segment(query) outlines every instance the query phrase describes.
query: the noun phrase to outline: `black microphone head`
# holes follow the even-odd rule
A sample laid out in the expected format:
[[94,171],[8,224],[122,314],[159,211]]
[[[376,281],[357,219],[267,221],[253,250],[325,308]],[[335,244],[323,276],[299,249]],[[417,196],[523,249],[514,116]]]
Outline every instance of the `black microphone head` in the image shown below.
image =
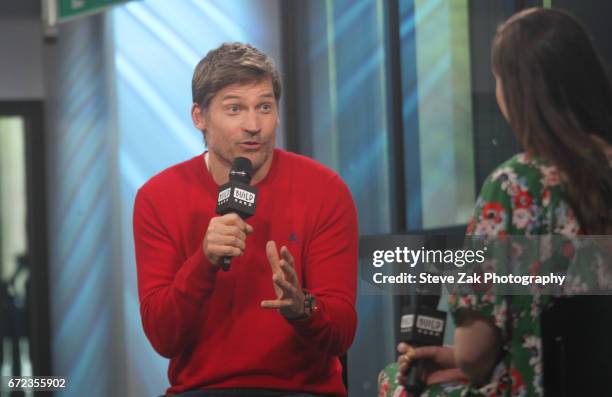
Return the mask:
[[[417,285],[411,297],[412,301],[412,305],[430,308],[431,309],[437,309],[441,297],[442,291],[442,283],[436,283],[422,283]],[[429,274],[435,275],[437,274],[430,273]]]
[[249,185],[252,177],[252,165],[251,161],[247,158],[243,157],[236,157],[233,162],[232,167],[230,171],[229,176],[230,181],[235,181],[243,183]]
[[234,159],[229,175],[229,182],[219,187],[219,192],[216,213],[222,215],[232,212],[236,213],[244,219],[255,214],[257,187],[250,185],[252,174],[252,165],[249,159],[242,157],[238,157]]

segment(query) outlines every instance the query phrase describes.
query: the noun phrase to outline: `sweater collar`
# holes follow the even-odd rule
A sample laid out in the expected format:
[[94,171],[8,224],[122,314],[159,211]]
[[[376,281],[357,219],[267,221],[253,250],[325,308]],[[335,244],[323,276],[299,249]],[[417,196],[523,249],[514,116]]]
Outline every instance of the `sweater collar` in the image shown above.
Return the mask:
[[[205,159],[206,154],[209,151],[206,151],[195,157],[194,162],[197,166],[197,172],[207,187],[218,189],[219,185],[214,180],[206,164]],[[266,186],[272,182],[276,176],[280,158],[283,154],[281,149],[275,148],[273,152],[272,164],[266,176],[254,186],[260,188]]]

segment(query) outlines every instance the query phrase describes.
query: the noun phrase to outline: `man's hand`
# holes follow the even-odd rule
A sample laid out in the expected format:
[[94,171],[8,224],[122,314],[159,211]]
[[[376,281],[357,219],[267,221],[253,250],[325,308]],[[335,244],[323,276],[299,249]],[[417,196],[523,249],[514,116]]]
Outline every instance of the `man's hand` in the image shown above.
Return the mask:
[[246,236],[252,232],[253,228],[249,225],[235,213],[231,213],[218,217],[211,218],[203,243],[203,248],[205,255],[210,262],[216,265],[220,265],[220,262],[223,257],[230,257],[239,256],[243,254],[246,247]]
[[426,371],[426,384],[431,384],[465,380],[466,378],[457,367],[455,362],[453,349],[449,347],[437,346],[427,346],[415,348],[401,341],[397,348],[398,352],[402,355],[398,356],[399,372],[398,380],[400,384],[406,386],[406,377],[415,360],[424,360]]
[[295,319],[304,315],[304,294],[300,285],[294,266],[294,259],[286,246],[283,246],[280,251],[280,258],[275,241],[269,241],[266,245],[266,253],[272,269],[274,288],[277,298],[276,300],[265,300],[261,302],[261,307],[266,308],[277,309],[286,319]]

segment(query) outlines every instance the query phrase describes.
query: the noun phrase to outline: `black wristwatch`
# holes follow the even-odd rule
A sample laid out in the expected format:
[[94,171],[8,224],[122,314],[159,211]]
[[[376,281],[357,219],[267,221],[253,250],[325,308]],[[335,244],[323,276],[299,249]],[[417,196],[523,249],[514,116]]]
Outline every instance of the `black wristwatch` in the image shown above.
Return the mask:
[[316,299],[314,295],[307,291],[304,291],[304,312],[305,318],[308,318],[312,316],[318,308]]
[[295,318],[288,319],[291,321],[295,321],[304,320],[308,319],[313,316],[318,309],[317,302],[315,296],[309,292],[303,289],[304,299],[304,303],[303,314]]

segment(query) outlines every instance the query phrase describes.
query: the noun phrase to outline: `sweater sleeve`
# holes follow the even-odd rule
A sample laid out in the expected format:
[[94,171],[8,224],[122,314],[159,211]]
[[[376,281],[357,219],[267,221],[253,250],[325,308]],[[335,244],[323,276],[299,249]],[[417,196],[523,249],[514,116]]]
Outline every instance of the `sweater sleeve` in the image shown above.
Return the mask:
[[354,338],[357,322],[355,307],[357,276],[358,230],[356,210],[348,188],[337,176],[333,184],[329,185],[316,218],[311,240],[306,250],[305,259],[304,287],[316,297],[318,310],[314,315],[305,320],[290,321],[297,333],[310,345],[330,355],[342,355],[348,350]]
[[133,224],[141,317],[145,333],[155,350],[164,357],[171,358],[179,355],[192,340],[199,312],[206,297],[211,293],[218,268],[206,259],[201,244],[191,256],[183,260],[158,215],[156,207],[141,189],[137,195],[134,207]]

